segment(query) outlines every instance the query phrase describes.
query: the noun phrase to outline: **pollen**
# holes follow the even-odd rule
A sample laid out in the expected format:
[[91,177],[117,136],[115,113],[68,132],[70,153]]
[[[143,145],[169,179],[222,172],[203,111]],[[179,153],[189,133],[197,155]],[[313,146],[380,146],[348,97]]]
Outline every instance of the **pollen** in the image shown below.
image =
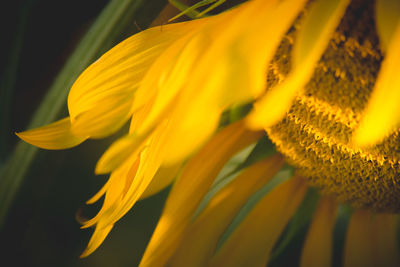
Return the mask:
[[[322,194],[335,196],[338,201],[348,203],[357,208],[369,209],[378,212],[400,212],[400,146],[399,130],[393,132],[377,145],[359,148],[353,145],[352,135],[358,126],[372,91],[384,57],[379,48],[379,41],[376,33],[372,1],[352,1],[321,59],[315,68],[313,77],[303,90],[298,93],[292,106],[283,119],[272,127],[266,129],[269,136],[276,145],[278,150],[285,155],[290,163],[297,167],[300,173],[308,179],[310,185],[319,188]],[[289,40],[296,39],[297,23],[291,29],[281,43],[273,62],[269,65],[268,86],[271,87],[282,81],[290,69],[290,55],[292,44]]]

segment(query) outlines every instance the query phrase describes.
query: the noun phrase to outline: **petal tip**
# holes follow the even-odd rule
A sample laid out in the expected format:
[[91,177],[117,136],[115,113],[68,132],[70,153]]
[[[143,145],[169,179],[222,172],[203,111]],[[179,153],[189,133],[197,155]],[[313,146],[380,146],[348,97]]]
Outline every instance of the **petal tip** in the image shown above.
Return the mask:
[[71,131],[71,126],[70,117],[65,118],[60,120],[44,126],[22,132],[16,132],[15,134],[21,139],[26,142],[30,144],[44,149],[55,150],[71,148],[78,145],[87,139],[89,137],[83,137],[74,135]]

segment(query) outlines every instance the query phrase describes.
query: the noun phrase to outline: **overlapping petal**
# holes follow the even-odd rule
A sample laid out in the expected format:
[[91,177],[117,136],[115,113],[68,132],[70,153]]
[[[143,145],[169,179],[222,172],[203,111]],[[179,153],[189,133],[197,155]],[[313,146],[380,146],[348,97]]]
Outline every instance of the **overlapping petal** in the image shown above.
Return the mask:
[[265,159],[243,171],[237,178],[227,185],[216,194],[204,210],[187,229],[184,235],[184,238],[171,261],[170,266],[206,266],[216,249],[219,240],[225,230],[243,205],[249,197],[269,181],[283,165],[283,159],[280,155],[276,155],[269,158]]
[[279,85],[267,92],[265,96],[256,103],[254,112],[249,116],[249,125],[256,129],[269,127],[279,121],[289,109],[297,92],[303,89],[312,76],[316,65],[326,48],[348,5],[351,0],[345,0],[325,1],[322,0],[314,2],[303,22],[294,45],[293,52],[293,68],[284,81]]
[[120,43],[101,57],[84,71],[74,84],[71,89],[68,99],[68,106],[73,126],[74,133],[81,135],[88,135],[94,138],[100,138],[111,134],[120,128],[128,119],[132,112],[132,106],[136,90],[139,86],[144,76],[157,58],[172,44],[181,37],[191,32],[201,21],[189,22],[167,25],[152,28],[135,35]]
[[344,252],[344,267],[361,266],[399,266],[400,262],[399,251],[396,235],[398,217],[393,214],[374,214],[367,210],[358,210],[353,213],[347,232],[346,241]]
[[[285,1],[281,3],[274,1],[257,1],[247,2],[239,7],[208,19],[192,36],[186,36],[180,39],[168,48],[157,60],[139,88],[134,103],[134,109],[140,107],[150,101],[154,102],[142,126],[137,129],[139,136],[147,134],[162,120],[170,119],[174,128],[168,142],[170,152],[165,164],[172,164],[188,156],[210,137],[217,127],[219,118],[223,110],[232,105],[245,103],[254,99],[261,94],[265,87],[265,74],[268,62],[272,57],[282,37],[304,5],[305,1]],[[212,67],[208,64],[213,61]]]
[[224,129],[209,141],[193,158],[185,167],[182,174],[175,183],[167,201],[166,206],[152,237],[141,262],[141,266],[163,266],[170,258],[177,247],[182,236],[197,206],[208,190],[220,170],[229,158],[236,152],[254,142],[260,137],[261,133],[248,131],[244,127],[243,120]]
[[182,163],[179,163],[174,165],[168,166],[161,166],[157,171],[157,172],[151,182],[143,193],[140,197],[140,199],[143,199],[151,196],[156,194],[171,184],[174,180],[179,174],[182,169]]
[[218,251],[211,261],[210,266],[266,266],[271,252],[273,248],[284,228],[300,204],[306,192],[307,187],[304,180],[298,177],[295,177],[278,186],[257,203],[247,216],[229,237]]
[[[151,183],[160,166],[165,153],[160,147],[165,141],[165,130],[168,125],[164,124],[165,127],[160,127],[149,140],[146,147],[142,149],[139,153],[133,153],[118,167],[113,171],[109,180],[103,189],[91,199],[88,202],[92,203],[100,198],[101,194],[105,193],[105,199],[102,207],[98,214],[93,218],[84,223],[83,228],[91,227],[95,225],[96,228],[90,241],[88,247],[83,255],[86,256],[97,248],[105,238],[103,229],[108,229],[130,209],[143,194]],[[101,242],[97,241],[102,238]]]

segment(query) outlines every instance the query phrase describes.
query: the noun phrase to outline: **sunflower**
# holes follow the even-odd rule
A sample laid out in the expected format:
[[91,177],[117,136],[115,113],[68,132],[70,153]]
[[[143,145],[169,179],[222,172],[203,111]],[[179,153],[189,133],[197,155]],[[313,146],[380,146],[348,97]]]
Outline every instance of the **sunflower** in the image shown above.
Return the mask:
[[[343,266],[396,266],[400,264],[397,243],[397,214],[400,210],[398,130],[400,102],[400,77],[395,71],[400,65],[400,6],[398,1],[382,0],[376,1],[346,0],[324,1],[287,0],[279,1],[251,0],[214,16],[151,28],[129,38],[110,50],[84,71],[71,88],[68,99],[69,117],[43,127],[17,134],[25,141],[46,149],[63,149],[75,146],[89,138],[102,138],[115,133],[130,119],[129,133],[112,144],[99,160],[95,170],[97,174],[111,173],[108,182],[87,204],[94,203],[104,196],[103,206],[95,217],[82,223],[84,228],[96,227],[83,256],[88,256],[100,245],[116,223],[140,199],[156,193],[173,182],[165,208],[141,262],[142,266],[265,266],[280,253],[298,225],[295,220],[306,216],[304,210],[312,217],[304,242],[300,262],[301,266],[329,266],[333,259],[333,235],[336,221],[344,211],[352,215],[348,224],[343,256]],[[259,159],[266,142],[265,132],[280,153]],[[253,151],[244,163],[235,163],[236,155],[253,147]],[[223,120],[225,114],[238,112],[240,120]],[[316,205],[315,209],[303,209],[310,202]]]

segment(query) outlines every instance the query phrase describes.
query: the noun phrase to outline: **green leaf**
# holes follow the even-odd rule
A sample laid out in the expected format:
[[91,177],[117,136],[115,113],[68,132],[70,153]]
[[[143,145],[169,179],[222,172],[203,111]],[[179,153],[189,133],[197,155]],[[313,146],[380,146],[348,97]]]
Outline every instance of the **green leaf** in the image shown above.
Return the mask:
[[[161,8],[166,4],[165,0],[148,1],[144,0],[112,0],[104,9],[85,35],[56,78],[39,107],[34,114],[32,119],[27,128],[33,128],[47,124],[57,119],[65,108],[69,89],[79,74],[103,52],[107,50],[124,31],[127,26],[132,24],[140,15],[144,18],[143,24],[150,24]],[[37,148],[20,141],[6,163],[0,171],[0,227],[3,225],[8,211],[22,182],[24,177],[38,152]]]
[[258,142],[247,147],[235,155],[226,163],[224,167],[220,172],[208,193],[204,197],[198,208],[194,214],[193,218],[199,215],[213,197],[224,187],[237,177],[244,169],[257,162],[271,155],[276,152],[273,143],[266,137],[262,137]]
[[193,219],[197,217],[204,209],[212,198],[224,187],[233,180],[241,173],[242,169],[237,169],[246,159],[251,153],[253,148],[257,145],[252,144],[236,154],[228,161],[218,175],[210,189],[204,197],[193,216]]
[[237,167],[237,170],[242,169],[249,166],[254,163],[271,155],[276,152],[275,147],[275,146],[270,139],[266,136],[259,140],[257,144],[249,155],[243,163]]
[[277,246],[274,250],[271,257],[270,261],[272,261],[280,256],[284,252],[287,247],[296,236],[299,232],[304,230],[311,220],[316,209],[319,198],[319,194],[315,188],[309,188],[307,193],[303,201],[287,227],[284,234],[281,239]]
[[242,208],[222,235],[217,245],[217,249],[219,249],[234,231],[240,224],[249,213],[252,209],[264,196],[270,192],[279,185],[293,177],[294,172],[294,168],[291,166],[286,164],[267,184],[253,195]]
[[339,206],[338,211],[336,222],[333,234],[334,238],[333,239],[333,253],[334,257],[332,257],[332,261],[333,261],[331,266],[338,266],[342,265],[343,261],[344,247],[345,246],[347,230],[353,210],[349,205],[343,204]]
[[205,15],[209,12],[213,10],[219,6],[226,2],[226,0],[219,0],[206,9],[199,14],[198,13],[197,17],[201,17]]
[[[226,0],[202,0],[191,6],[188,6],[178,0],[168,0],[170,4],[174,5],[177,8],[182,11],[182,12],[177,15],[168,21],[172,21],[185,15],[193,19],[204,17],[206,17],[208,12],[209,12],[226,2]],[[197,12],[199,11],[195,10],[204,6],[210,5],[211,3],[211,6],[210,6],[201,12]]]
[[194,10],[190,10],[190,6],[187,5],[178,0],[168,0],[169,3],[174,6],[182,12],[173,18],[169,20],[171,20],[171,21],[176,19],[184,15],[185,15],[192,19],[195,19],[199,13],[198,11]]

